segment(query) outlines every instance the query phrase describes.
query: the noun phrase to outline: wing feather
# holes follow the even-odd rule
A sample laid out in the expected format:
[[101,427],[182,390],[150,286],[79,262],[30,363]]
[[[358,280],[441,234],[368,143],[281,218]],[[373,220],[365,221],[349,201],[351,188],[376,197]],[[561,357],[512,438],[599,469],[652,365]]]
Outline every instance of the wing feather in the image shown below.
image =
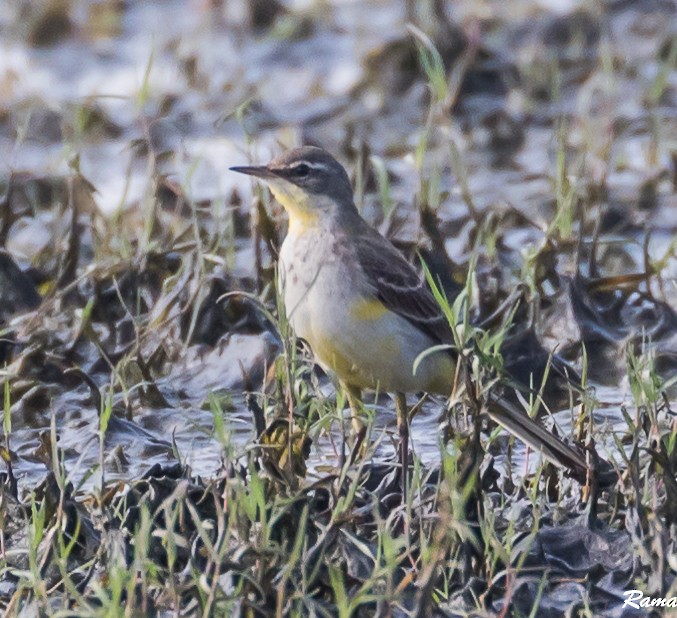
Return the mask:
[[404,318],[429,336],[437,343],[453,343],[452,331],[446,319],[426,283],[417,273],[413,267],[391,243],[372,228],[364,226],[357,235],[353,236],[357,253],[357,259],[368,282],[373,288],[376,296],[389,310]]

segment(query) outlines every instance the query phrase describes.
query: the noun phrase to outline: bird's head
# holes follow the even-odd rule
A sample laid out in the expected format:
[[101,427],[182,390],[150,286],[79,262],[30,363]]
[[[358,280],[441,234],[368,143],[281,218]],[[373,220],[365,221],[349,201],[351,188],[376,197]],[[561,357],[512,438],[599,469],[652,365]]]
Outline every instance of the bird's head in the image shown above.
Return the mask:
[[320,148],[307,146],[287,151],[266,165],[231,167],[232,171],[252,175],[266,182],[274,196],[286,210],[290,218],[290,226],[308,226],[346,211],[355,212],[352,189],[348,175],[342,165],[328,153]]

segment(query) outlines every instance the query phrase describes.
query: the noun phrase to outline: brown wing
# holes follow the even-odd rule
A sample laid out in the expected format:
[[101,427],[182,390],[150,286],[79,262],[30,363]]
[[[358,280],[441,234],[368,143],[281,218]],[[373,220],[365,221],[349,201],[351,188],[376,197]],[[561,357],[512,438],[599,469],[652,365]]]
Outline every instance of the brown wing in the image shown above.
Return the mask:
[[352,235],[356,248],[358,261],[369,282],[373,287],[377,297],[388,309],[401,316],[427,334],[438,343],[453,343],[453,337],[449,324],[432,294],[425,281],[421,279],[412,266],[392,244],[377,232],[368,226],[361,226],[361,229]]

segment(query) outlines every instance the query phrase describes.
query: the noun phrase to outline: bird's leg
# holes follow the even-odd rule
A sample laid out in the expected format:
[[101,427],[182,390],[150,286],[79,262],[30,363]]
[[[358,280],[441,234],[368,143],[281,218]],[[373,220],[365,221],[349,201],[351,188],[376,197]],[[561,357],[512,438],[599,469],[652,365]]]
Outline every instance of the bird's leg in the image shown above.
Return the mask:
[[350,459],[352,464],[360,453],[364,454],[363,449],[366,432],[366,426],[362,418],[360,402],[361,402],[361,389],[341,383],[347,396],[349,405],[351,412],[351,422],[355,436],[355,441],[352,447],[352,453]]
[[399,440],[399,463],[401,467],[401,478],[403,502],[406,502],[409,453],[409,423],[406,398],[403,393],[399,392],[395,394],[395,399]]
[[346,394],[351,412],[351,423],[356,434],[359,434],[364,427],[364,423],[361,417],[360,403],[361,401],[361,389],[341,383]]
[[362,419],[362,412],[360,404],[362,400],[362,393],[359,388],[344,384],[343,387],[348,397],[348,404],[350,407],[350,421],[353,427],[353,431],[355,434],[355,442],[352,448],[352,452],[350,456],[350,463],[353,464],[359,455],[364,455],[364,448],[365,444],[364,439],[367,434],[367,428]]

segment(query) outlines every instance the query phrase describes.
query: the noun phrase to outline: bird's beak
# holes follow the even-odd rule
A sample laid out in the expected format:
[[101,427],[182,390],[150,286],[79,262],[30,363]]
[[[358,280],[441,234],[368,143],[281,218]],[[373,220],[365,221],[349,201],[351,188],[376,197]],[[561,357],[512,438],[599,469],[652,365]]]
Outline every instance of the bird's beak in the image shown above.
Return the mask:
[[278,176],[266,166],[237,166],[229,168],[232,171],[261,178],[272,178]]

